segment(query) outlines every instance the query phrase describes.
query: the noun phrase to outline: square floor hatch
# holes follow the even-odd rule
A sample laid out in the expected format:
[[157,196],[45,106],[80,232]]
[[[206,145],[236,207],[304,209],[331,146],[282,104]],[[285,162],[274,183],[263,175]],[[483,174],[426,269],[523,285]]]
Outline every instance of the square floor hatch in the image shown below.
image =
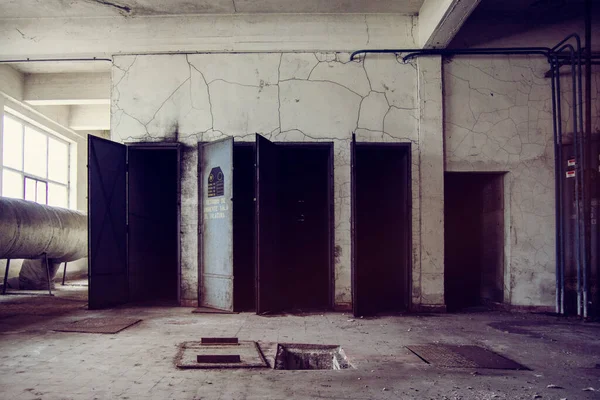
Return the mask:
[[274,369],[287,370],[333,370],[348,369],[350,365],[341,346],[333,345],[293,344],[278,344]]
[[267,367],[267,364],[256,342],[252,341],[240,341],[237,343],[223,344],[225,343],[205,343],[198,341],[190,341],[181,343],[175,362],[176,366],[181,369],[210,369],[233,368],[258,368]]
[[413,345],[407,347],[410,351],[429,364],[441,367],[458,368],[481,368],[494,369],[517,370],[528,370],[528,368],[509,359],[484,348],[478,346],[464,345],[452,345],[428,344],[426,345]]

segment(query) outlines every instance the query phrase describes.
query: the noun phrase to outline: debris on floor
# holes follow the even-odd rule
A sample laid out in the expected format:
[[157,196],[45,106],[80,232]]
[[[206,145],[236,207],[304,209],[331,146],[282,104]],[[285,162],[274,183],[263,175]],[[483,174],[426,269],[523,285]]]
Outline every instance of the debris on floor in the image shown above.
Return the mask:
[[547,388],[554,389],[565,389],[562,387],[557,385],[551,384],[547,385]]

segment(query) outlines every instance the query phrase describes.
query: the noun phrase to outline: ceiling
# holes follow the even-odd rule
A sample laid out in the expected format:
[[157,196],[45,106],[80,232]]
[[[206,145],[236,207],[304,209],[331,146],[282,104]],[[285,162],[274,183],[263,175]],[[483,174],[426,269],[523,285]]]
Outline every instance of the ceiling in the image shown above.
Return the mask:
[[395,13],[412,15],[417,14],[424,0],[0,0],[0,18],[41,18],[64,17],[105,17],[125,15],[139,16],[202,14],[293,13]]
[[524,14],[542,16],[554,15],[562,13],[572,13],[583,9],[584,0],[482,0],[474,14],[488,14],[491,18],[492,16],[499,17],[498,12],[503,16],[523,16]]
[[[575,21],[574,30],[567,32],[560,31],[557,35],[563,37],[570,33],[583,31],[584,11],[585,0],[483,0],[470,16],[450,44],[448,48],[462,48],[487,45],[493,43],[492,47],[518,45],[514,43],[508,44],[501,44],[504,38],[517,37],[533,30],[553,30],[558,32],[560,27],[569,21]],[[600,7],[594,6],[592,21],[594,31],[600,14]],[[527,43],[521,42],[519,46],[529,45],[546,46],[551,44],[538,41],[534,43]],[[536,39],[549,39],[552,45],[559,40],[550,35],[545,35],[545,37]]]
[[12,63],[6,64],[23,73],[29,74],[46,73],[105,73],[110,72],[112,63],[105,61],[88,61],[84,62],[68,61],[56,61],[52,62],[34,62]]

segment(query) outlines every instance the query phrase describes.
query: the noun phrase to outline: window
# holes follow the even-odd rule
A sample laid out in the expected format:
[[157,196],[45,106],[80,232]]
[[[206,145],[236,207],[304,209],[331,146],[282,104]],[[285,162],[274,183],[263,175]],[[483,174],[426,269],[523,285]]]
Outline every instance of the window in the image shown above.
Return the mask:
[[70,188],[69,173],[70,144],[60,139],[15,117],[4,114],[4,125],[2,143],[2,196],[23,199],[54,206],[69,207],[69,192]]

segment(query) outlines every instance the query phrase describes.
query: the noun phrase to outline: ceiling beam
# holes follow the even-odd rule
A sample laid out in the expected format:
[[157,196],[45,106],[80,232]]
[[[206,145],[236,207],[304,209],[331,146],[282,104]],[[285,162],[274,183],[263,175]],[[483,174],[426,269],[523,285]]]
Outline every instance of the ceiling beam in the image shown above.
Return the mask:
[[33,105],[62,105],[85,104],[110,104],[111,77],[110,73],[84,73],[62,74],[25,74],[23,101]]
[[418,43],[421,48],[446,48],[451,41],[460,29],[463,24],[477,6],[481,0],[425,0],[420,10],[418,20]]
[[63,18],[42,18],[0,19],[0,60],[35,58],[51,58],[110,57],[117,54],[180,53],[209,52],[256,51],[350,51],[363,48],[381,49],[386,48],[413,48],[416,44],[413,32],[416,17],[402,14],[321,14],[307,16],[303,14],[240,14],[211,16],[201,15],[123,18],[119,17]]

